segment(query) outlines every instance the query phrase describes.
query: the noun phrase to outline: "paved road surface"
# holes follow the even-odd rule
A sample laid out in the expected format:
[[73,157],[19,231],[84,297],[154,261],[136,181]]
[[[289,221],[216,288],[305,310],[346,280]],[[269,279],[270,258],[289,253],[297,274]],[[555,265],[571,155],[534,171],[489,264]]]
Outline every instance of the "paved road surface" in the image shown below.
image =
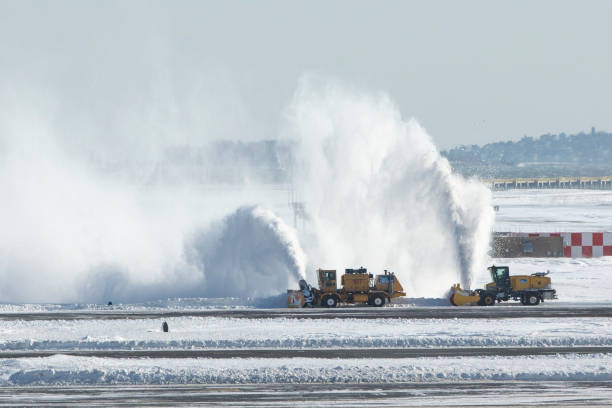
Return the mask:
[[439,319],[462,318],[472,319],[493,318],[515,318],[538,317],[547,318],[570,317],[612,317],[612,306],[585,307],[581,306],[501,306],[497,305],[492,307],[386,307],[382,308],[364,307],[352,307],[332,309],[266,309],[194,310],[142,312],[109,310],[105,311],[51,312],[21,313],[0,313],[0,320],[84,320],[107,319],[154,319],[189,316],[194,317],[218,317],[256,319],[267,318],[316,319],[376,319],[381,318],[424,319],[435,318]]
[[245,385],[234,384],[222,385],[141,385],[38,387],[0,387],[0,406],[60,406],[64,407],[137,406],[224,406],[309,407],[314,406],[352,407],[359,406],[371,407],[430,406],[435,407],[532,405],[553,406],[583,406],[596,407],[612,405],[612,382],[574,382],[496,381],[460,383],[445,382],[378,384],[279,384]]
[[612,353],[612,346],[578,346],[574,347],[460,347],[446,348],[371,348],[309,349],[211,349],[194,350],[190,349],[164,350],[64,350],[34,351],[8,351],[0,352],[0,359],[36,357],[46,357],[59,354],[87,357],[132,358],[236,358],[301,358],[360,359],[401,358],[475,356],[514,356],[539,355]]

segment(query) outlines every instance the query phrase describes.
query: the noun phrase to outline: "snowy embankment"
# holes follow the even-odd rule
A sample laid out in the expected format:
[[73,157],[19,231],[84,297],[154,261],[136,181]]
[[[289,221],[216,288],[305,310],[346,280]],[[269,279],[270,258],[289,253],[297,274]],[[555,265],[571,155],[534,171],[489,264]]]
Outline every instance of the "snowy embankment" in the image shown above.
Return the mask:
[[485,347],[522,346],[535,347],[558,346],[612,346],[612,318],[535,318],[513,319],[373,319],[366,322],[358,319],[246,319],[203,317],[178,317],[166,319],[170,328],[169,334],[161,331],[161,319],[109,320],[9,321],[3,322],[3,335],[0,341],[0,350],[102,350],[221,348],[310,348],[345,347],[349,348],[394,347]]
[[380,359],[375,361],[364,359],[347,360],[294,358],[286,359],[109,359],[63,356],[0,360],[0,385],[23,385],[128,384],[144,383],[151,384],[171,383],[182,384],[196,383],[219,384],[270,383],[308,383],[403,382],[489,380],[556,381],[612,381],[612,355],[572,355],[567,356],[523,357],[507,357],[471,358]]

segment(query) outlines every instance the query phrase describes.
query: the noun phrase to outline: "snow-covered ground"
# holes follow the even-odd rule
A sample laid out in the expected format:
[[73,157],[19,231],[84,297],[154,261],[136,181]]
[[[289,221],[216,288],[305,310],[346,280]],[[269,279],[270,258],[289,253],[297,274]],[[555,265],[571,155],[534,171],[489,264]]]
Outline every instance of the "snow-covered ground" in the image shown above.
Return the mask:
[[[531,274],[537,272],[550,271],[550,277],[560,299],[548,302],[538,307],[546,307],[571,303],[575,305],[612,304],[612,257],[596,258],[492,258],[490,262],[497,265],[509,265],[513,274]],[[130,304],[116,304],[111,306],[95,304],[0,304],[0,313],[11,313],[78,312],[83,311],[108,313],[114,311],[133,312],[218,310],[256,308],[282,308],[286,306],[286,295],[282,294],[274,297],[257,299],[223,298],[180,298]],[[449,305],[446,299],[403,299],[395,301],[394,307],[410,307],[415,305],[430,306],[438,306]],[[491,280],[487,270],[483,270],[474,280],[473,288],[479,288]]]
[[128,320],[24,321],[4,321],[0,349],[5,351],[22,350],[103,350],[242,348],[294,348],[449,347],[490,347],[517,346],[536,347],[559,346],[612,346],[612,318],[535,318],[513,319],[374,319],[366,321],[358,319],[246,319],[203,317],[181,317],[166,319],[171,330],[167,333],[161,331],[161,320],[153,319]]
[[[590,304],[612,303],[612,257],[603,257],[599,258],[500,258],[492,259],[491,262],[497,265],[509,265],[511,274],[515,275],[549,271],[553,286],[557,291],[558,300],[549,301],[545,303],[546,306],[561,305],[568,303],[581,304],[581,305]],[[492,281],[487,270],[477,277],[474,284],[475,288],[483,287],[485,283]]]
[[178,383],[234,384],[247,383],[339,383],[368,382],[388,383],[399,382],[492,380],[501,381],[515,380],[532,381],[612,381],[612,355],[600,355],[539,356],[535,357],[461,357],[402,359],[310,359],[306,358],[272,359],[120,359],[62,356],[0,360],[0,385],[117,384],[144,383],[155,384]]
[[161,299],[156,301],[137,303],[116,304],[109,306],[105,304],[51,303],[6,303],[0,304],[0,313],[27,313],[64,312],[68,313],[86,311],[94,313],[99,312],[107,313],[115,311],[128,312],[138,312],[167,311],[178,310],[185,311],[235,309],[278,307],[286,305],[286,295],[282,294],[282,302],[278,303],[281,295],[273,298],[253,299],[231,298],[181,298]]
[[[519,190],[497,191],[493,193],[493,204],[499,206],[493,230],[503,232],[591,232],[612,231],[612,190],[535,189],[533,190]],[[560,299],[547,304],[578,303],[612,303],[612,257],[590,259],[578,258],[516,258],[491,260],[498,265],[510,265],[512,274],[528,274],[550,270],[553,284]],[[475,280],[474,287],[480,287],[490,280],[485,270]]]
[[[23,351],[102,350],[299,348],[304,349],[345,348],[396,348],[612,346],[612,319],[604,317],[570,318],[470,319],[316,319],[189,317],[168,317],[169,333],[161,332],[162,319],[139,318],[102,320],[94,317],[90,320],[3,320],[0,338],[0,352]],[[173,359],[151,358],[103,358],[60,355],[36,358],[0,358],[0,386],[103,384],[341,383],[461,382],[482,381],[583,381],[612,382],[612,355],[603,353],[594,355],[569,354],[552,356],[403,358],[397,359],[238,358],[234,359],[179,358]],[[500,206],[495,227],[499,231],[612,231],[612,191],[574,190],[518,190],[494,193],[494,203]],[[581,307],[594,304],[612,307],[612,257],[592,259],[532,258],[491,259],[492,264],[511,266],[511,274],[529,274],[548,270],[559,299],[537,306],[541,308],[556,306]],[[91,304],[0,304],[1,313],[67,312],[77,311],[91,313],[119,311],[173,311],[280,307],[286,296],[266,299],[172,299],[136,304],[95,305]],[[481,287],[490,280],[486,270],[476,277],[473,287]],[[415,307],[429,300],[407,300],[395,307]],[[609,394],[604,401],[612,402]]]
[[518,190],[496,191],[493,195],[493,204],[499,206],[499,210],[496,214],[494,230],[502,232],[589,232],[612,231],[612,190],[607,190],[533,189],[535,190]]

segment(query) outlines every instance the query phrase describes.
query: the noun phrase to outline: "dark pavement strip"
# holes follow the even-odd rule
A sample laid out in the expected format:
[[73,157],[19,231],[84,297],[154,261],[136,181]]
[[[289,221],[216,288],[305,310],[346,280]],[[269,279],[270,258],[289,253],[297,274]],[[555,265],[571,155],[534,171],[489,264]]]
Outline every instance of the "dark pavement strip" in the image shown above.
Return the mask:
[[612,383],[599,381],[555,381],[551,382],[529,381],[495,381],[438,382],[382,383],[304,383],[232,384],[131,384],[96,385],[13,386],[0,386],[0,406],[19,406],[38,407],[42,406],[85,407],[199,406],[216,407],[223,406],[309,407],[316,406],[351,407],[393,407],[418,406],[446,407],[469,406],[568,406],[609,407],[612,402]]
[[74,350],[8,351],[0,352],[0,359],[7,359],[37,357],[46,357],[59,354],[64,355],[87,357],[126,358],[210,358],[214,359],[233,358],[313,358],[346,359],[412,358],[427,357],[455,357],[478,356],[526,356],[539,355],[612,353],[612,346],[578,346],[574,347],[466,347],[444,348],[414,348],[320,349],[244,349],[180,350]]
[[253,319],[273,318],[304,319],[376,319],[384,318],[399,319],[450,319],[454,318],[475,319],[508,318],[556,318],[579,317],[612,317],[612,306],[583,307],[579,306],[575,307],[569,306],[560,307],[548,306],[498,306],[489,307],[393,307],[383,308],[361,307],[353,307],[330,309],[256,309],[157,311],[153,312],[113,311],[55,312],[19,313],[0,313],[0,320],[22,320],[26,321],[43,320],[106,320],[129,319],[163,319],[175,317],[207,317]]
[[130,407],[153,406],[276,406],[309,407],[313,405],[347,407],[361,406],[368,407],[396,407],[429,405],[438,407],[481,406],[536,405],[572,407],[607,407],[612,405],[612,381],[522,381],[512,380],[476,381],[472,380],[460,382],[433,381],[402,383],[323,383],[215,384],[152,384],[48,385],[38,386],[34,385],[6,386],[0,387],[0,406],[28,406],[97,407],[120,406]]

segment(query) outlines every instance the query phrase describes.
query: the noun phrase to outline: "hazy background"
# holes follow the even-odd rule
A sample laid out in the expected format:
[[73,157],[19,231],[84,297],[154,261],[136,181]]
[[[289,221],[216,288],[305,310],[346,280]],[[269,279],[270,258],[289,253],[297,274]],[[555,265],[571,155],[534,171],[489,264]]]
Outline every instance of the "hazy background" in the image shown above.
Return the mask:
[[[365,89],[383,90],[393,97],[404,117],[417,117],[441,149],[456,145],[520,138],[526,135],[612,128],[610,109],[612,58],[612,3],[607,1],[402,1],[214,2],[194,1],[18,2],[0,1],[0,99],[12,107],[24,101],[45,111],[74,119],[61,123],[63,137],[74,139],[73,149],[105,139],[103,150],[115,148],[117,152],[151,149],[142,141],[152,134],[164,140],[172,127],[174,143],[191,142],[205,133],[214,138],[266,139],[276,136],[285,106],[290,101],[300,75],[306,71],[335,76]],[[144,121],[150,132],[130,132],[130,127],[141,130]]]

